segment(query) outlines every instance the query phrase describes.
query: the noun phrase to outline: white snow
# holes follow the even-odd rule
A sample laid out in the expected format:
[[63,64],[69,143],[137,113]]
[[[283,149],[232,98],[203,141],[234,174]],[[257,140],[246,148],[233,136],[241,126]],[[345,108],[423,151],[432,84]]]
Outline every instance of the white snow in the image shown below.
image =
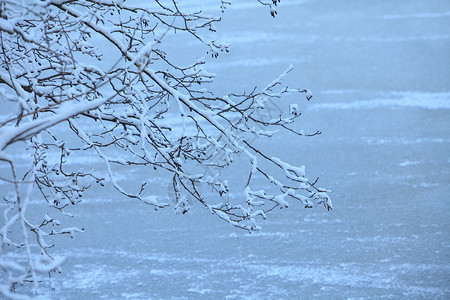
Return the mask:
[[450,11],[444,11],[442,12],[419,13],[413,14],[393,14],[382,16],[382,19],[391,20],[399,20],[405,19],[424,18],[428,19],[439,18],[446,18],[450,17]]
[[335,102],[315,103],[308,109],[317,111],[325,109],[326,110],[364,110],[382,108],[399,108],[403,107],[410,108],[418,108],[431,110],[444,109],[450,109],[450,92],[442,93],[418,92],[399,92],[395,93],[389,94],[382,98],[377,98],[369,100],[364,100],[344,102]]
[[420,161],[404,161],[400,163],[399,162],[399,166],[403,167],[413,165],[417,165],[421,163]]

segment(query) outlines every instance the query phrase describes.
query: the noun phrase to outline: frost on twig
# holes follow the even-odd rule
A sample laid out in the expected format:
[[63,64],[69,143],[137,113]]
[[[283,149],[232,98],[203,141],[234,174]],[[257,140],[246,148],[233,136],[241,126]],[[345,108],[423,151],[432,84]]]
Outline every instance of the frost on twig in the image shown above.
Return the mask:
[[[0,100],[15,105],[15,112],[0,119],[0,162],[7,167],[8,174],[1,174],[0,179],[9,190],[3,194],[3,212],[0,233],[0,293],[7,297],[21,293],[39,295],[38,282],[60,270],[65,258],[52,255],[51,251],[59,236],[76,236],[84,228],[64,226],[62,221],[69,215],[68,208],[80,202],[86,190],[93,185],[105,185],[106,180],[123,197],[131,198],[158,209],[170,205],[153,193],[149,181],[145,180],[136,187],[122,186],[117,178],[117,168],[145,168],[149,172],[156,170],[167,179],[176,212],[185,213],[191,209],[192,201],[199,203],[219,218],[238,228],[250,231],[259,230],[258,220],[266,218],[267,213],[275,209],[288,207],[293,200],[307,208],[319,203],[331,210],[332,204],[326,190],[316,187],[316,182],[307,178],[304,166],[293,166],[279,158],[270,156],[253,143],[255,137],[270,138],[281,130],[299,136],[316,135],[320,132],[306,134],[289,126],[300,117],[299,102],[312,99],[311,91],[304,89],[294,89],[283,86],[283,79],[292,70],[292,66],[264,88],[222,96],[214,95],[206,87],[213,82],[215,75],[204,70],[205,58],[200,58],[189,65],[178,65],[162,46],[167,35],[182,32],[203,46],[205,55],[215,58],[229,50],[228,44],[209,38],[207,32],[216,32],[215,25],[221,18],[207,15],[200,11],[185,12],[176,1],[156,1],[147,8],[132,6],[125,1],[103,0],[82,0],[76,1],[54,0],[21,2],[9,0],[0,0]],[[233,187],[218,173],[239,160],[248,161],[244,185],[233,203],[224,199]],[[104,167],[102,173],[75,169],[67,163],[87,151],[95,155]],[[276,100],[290,93],[295,101],[286,113],[281,110],[267,114]],[[12,149],[18,149],[29,156],[27,168],[17,167]],[[42,215],[30,214],[28,209],[30,202],[39,203]],[[273,17],[278,1],[258,1],[269,8]],[[202,192],[205,186],[214,192],[212,197]],[[231,2],[221,1],[223,11]],[[11,257],[11,253],[20,253],[18,260]],[[255,178],[266,180],[263,185]]]

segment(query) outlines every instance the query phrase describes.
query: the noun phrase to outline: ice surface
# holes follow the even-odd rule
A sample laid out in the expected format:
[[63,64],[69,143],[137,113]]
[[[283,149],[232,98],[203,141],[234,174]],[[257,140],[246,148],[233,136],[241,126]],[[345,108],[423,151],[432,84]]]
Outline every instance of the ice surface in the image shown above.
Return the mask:
[[[250,90],[253,84],[260,86],[272,80],[292,62],[296,68],[286,77],[290,87],[308,88],[315,94],[309,103],[302,95],[298,100],[298,109],[302,114],[298,127],[306,132],[323,131],[319,137],[297,139],[291,135],[274,138],[265,148],[272,155],[296,165],[307,165],[310,178],[320,176],[320,184],[333,190],[334,209],[331,213],[319,208],[306,210],[291,200],[289,208],[268,214],[260,232],[251,235],[235,230],[197,204],[186,215],[176,215],[168,208],[156,211],[139,201],[124,200],[117,193],[99,189],[86,193],[81,204],[71,210],[73,224],[86,229],[52,250],[52,254],[67,257],[61,273],[54,276],[56,289],[48,294],[55,299],[330,299],[338,298],[450,299],[450,204],[450,67],[450,3],[446,0],[420,1],[402,1],[381,0],[374,2],[351,0],[281,1],[276,19],[272,19],[266,9],[258,7],[257,1],[245,0],[228,7],[218,31],[231,45],[231,52],[213,61],[213,70],[218,76],[218,92],[225,95],[231,86],[236,91]],[[159,199],[167,199],[167,183],[161,178],[149,178],[148,190]],[[130,171],[115,178],[125,185],[146,180],[148,175]],[[197,53],[193,44],[186,43],[182,50],[176,42],[167,50],[172,53]],[[199,3],[210,11],[219,1],[192,1],[179,1],[192,8]],[[96,169],[102,166],[87,154],[77,164]],[[18,163],[25,158],[19,151],[11,154]],[[238,171],[230,184],[238,183],[242,178]],[[279,103],[280,108],[288,112],[289,104]],[[166,41],[176,41],[176,36],[169,35]],[[29,210],[39,206],[31,200]],[[0,191],[4,191],[8,185],[1,184]],[[229,194],[230,200],[241,195]],[[0,174],[7,169],[1,164]],[[178,119],[170,124],[180,124]]]

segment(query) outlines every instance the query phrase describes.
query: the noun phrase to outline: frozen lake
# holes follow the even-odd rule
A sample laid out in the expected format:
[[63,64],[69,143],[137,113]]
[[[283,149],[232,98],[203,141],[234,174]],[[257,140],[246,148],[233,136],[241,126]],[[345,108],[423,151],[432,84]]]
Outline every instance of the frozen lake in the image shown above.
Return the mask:
[[[237,3],[227,10],[218,32],[231,46],[231,52],[213,61],[209,70],[217,74],[218,91],[249,90],[255,85],[264,86],[291,64],[296,67],[287,79],[289,85],[312,90],[315,98],[309,103],[301,99],[300,105],[303,115],[295,127],[310,132],[320,130],[323,134],[315,137],[298,139],[290,135],[276,137],[264,146],[272,154],[295,164],[306,164],[309,178],[320,176],[320,186],[332,189],[333,211],[328,212],[321,207],[306,210],[292,202],[290,208],[269,214],[262,231],[251,235],[234,229],[197,205],[187,215],[175,215],[171,207],[156,211],[141,203],[123,199],[118,193],[97,189],[85,194],[85,201],[72,210],[76,217],[73,224],[85,228],[85,232],[65,241],[53,251],[67,257],[62,274],[55,277],[56,290],[48,296],[57,299],[332,299],[359,298],[449,299],[450,295],[450,6],[449,0],[373,1],[348,0],[281,1],[277,18],[273,20],[265,8],[258,8],[257,1],[245,0]],[[159,195],[165,196],[167,183],[164,178],[155,178]],[[141,178],[144,174],[130,171],[122,177],[123,182]],[[183,52],[195,51],[195,45],[186,44]],[[200,1],[208,7],[221,1]],[[287,110],[287,103],[281,102],[279,107]],[[173,44],[174,52],[180,45]]]

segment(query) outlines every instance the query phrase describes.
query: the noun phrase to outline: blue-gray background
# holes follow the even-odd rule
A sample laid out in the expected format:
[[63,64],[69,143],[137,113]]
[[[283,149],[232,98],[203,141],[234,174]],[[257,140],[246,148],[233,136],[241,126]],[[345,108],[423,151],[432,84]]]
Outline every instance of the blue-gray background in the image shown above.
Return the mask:
[[[276,19],[272,19],[266,9],[258,5],[257,0],[235,1],[223,16],[223,22],[218,28],[219,35],[231,44],[231,52],[212,61],[208,70],[218,75],[216,90],[221,92],[250,90],[254,85],[264,86],[291,64],[296,67],[287,80],[288,85],[312,90],[315,98],[309,103],[302,97],[287,99],[299,103],[303,115],[295,126],[308,132],[319,130],[324,133],[318,137],[298,139],[286,134],[265,142],[263,148],[274,156],[283,157],[292,164],[306,164],[309,177],[320,176],[320,185],[333,190],[334,211],[328,212],[320,207],[306,210],[292,201],[290,209],[269,214],[261,232],[251,235],[234,229],[195,204],[190,214],[178,216],[169,208],[156,212],[151,208],[135,201],[125,200],[116,193],[105,189],[92,191],[72,212],[76,215],[75,224],[86,229],[53,251],[68,257],[62,274],[55,277],[56,290],[50,296],[63,299],[231,299],[370,298],[441,299],[450,298],[449,185],[450,181],[450,2],[446,0],[374,1],[347,0],[281,1]],[[194,58],[203,51],[194,43],[176,43],[177,36],[167,36],[167,51],[180,54],[180,61]],[[154,177],[155,192],[164,198],[167,188],[166,179]],[[147,174],[130,171],[123,175],[121,183],[140,179]],[[187,6],[194,7],[201,2],[209,10],[221,1],[181,1]],[[287,109],[287,103],[279,102],[280,108]],[[94,164],[89,158],[80,164]]]

